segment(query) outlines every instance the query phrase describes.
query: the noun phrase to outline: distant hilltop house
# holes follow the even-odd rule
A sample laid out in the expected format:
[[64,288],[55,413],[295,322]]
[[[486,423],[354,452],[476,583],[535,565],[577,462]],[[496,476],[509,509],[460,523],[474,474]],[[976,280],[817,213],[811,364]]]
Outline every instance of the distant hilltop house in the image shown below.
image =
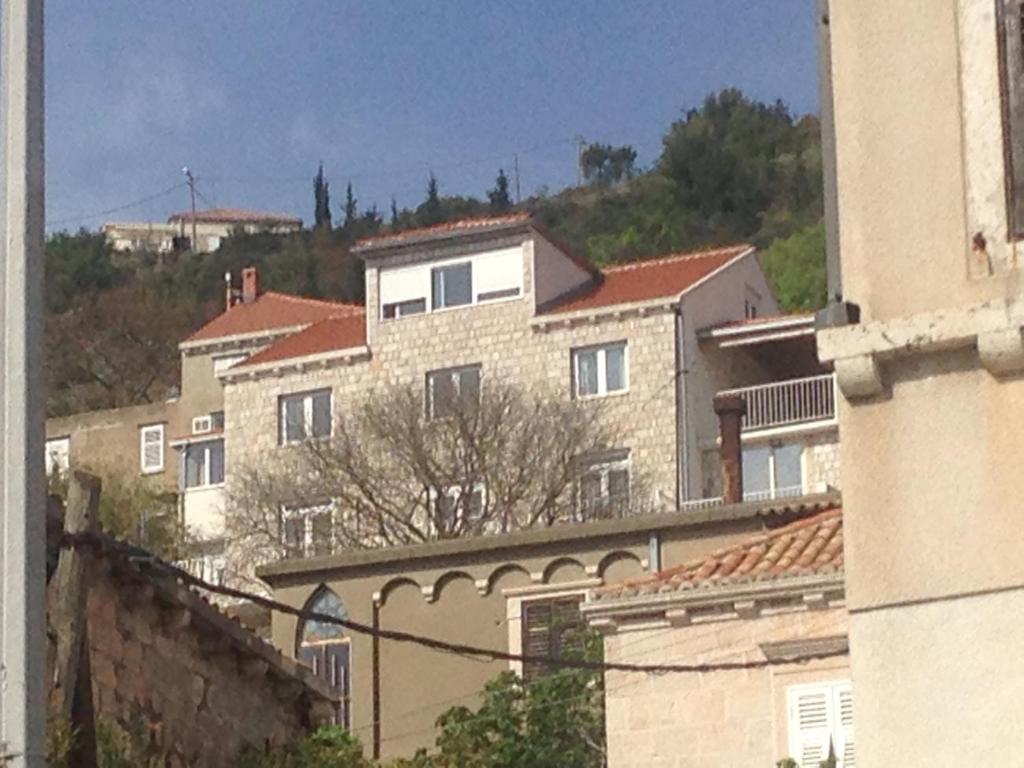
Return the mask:
[[[161,254],[187,250],[199,253],[208,253],[218,249],[223,239],[239,229],[248,234],[267,232],[282,234],[299,231],[302,226],[302,219],[290,215],[231,208],[215,208],[211,210],[173,213],[166,223],[156,222],[109,222],[104,224],[103,231],[115,251],[147,251]],[[196,244],[191,243],[194,222]]]

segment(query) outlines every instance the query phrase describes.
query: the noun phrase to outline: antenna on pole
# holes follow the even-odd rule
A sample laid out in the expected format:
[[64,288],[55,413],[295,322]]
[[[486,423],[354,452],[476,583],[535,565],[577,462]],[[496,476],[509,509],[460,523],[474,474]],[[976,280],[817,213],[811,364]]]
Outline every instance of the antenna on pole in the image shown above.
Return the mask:
[[519,204],[521,200],[520,191],[520,178],[519,167],[518,152],[514,156],[514,172],[515,188],[516,204]]

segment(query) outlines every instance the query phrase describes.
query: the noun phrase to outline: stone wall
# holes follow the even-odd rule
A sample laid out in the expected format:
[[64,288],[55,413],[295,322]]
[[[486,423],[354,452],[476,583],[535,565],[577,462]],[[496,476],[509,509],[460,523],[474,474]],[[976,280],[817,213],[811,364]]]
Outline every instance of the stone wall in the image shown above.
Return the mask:
[[287,742],[330,716],[332,706],[326,685],[219,612],[195,594],[175,583],[154,582],[124,562],[102,561],[89,591],[87,615],[94,709],[98,718],[135,737],[163,756],[162,766],[212,768],[229,765],[236,754],[247,744],[256,747]]
[[[706,768],[766,768],[789,755],[786,692],[790,685],[849,679],[848,661],[845,656],[801,664],[782,664],[763,669],[651,676],[620,672],[606,672],[606,709],[609,768]],[[791,612],[748,619],[735,618],[673,628],[626,631],[605,638],[606,661],[654,664],[764,660],[759,644],[845,635],[847,623],[845,609],[831,608],[822,610]]]

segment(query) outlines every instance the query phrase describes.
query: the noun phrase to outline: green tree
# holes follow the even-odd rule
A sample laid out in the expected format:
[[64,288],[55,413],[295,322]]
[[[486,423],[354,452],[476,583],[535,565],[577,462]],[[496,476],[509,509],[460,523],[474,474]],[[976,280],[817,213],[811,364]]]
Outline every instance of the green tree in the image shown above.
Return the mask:
[[436,176],[431,172],[428,179],[427,190],[427,197],[416,210],[416,218],[418,226],[431,226],[444,220],[444,215],[439,193],[439,188]]
[[331,228],[331,218],[329,191],[329,185],[324,177],[323,164],[321,163],[318,168],[318,172],[314,178],[314,188],[315,204],[314,225],[315,229]]
[[503,169],[499,169],[494,188],[488,191],[489,202],[491,211],[497,213],[508,211],[512,206],[512,202],[509,191],[509,181]]
[[358,211],[357,200],[354,195],[351,181],[349,181],[346,188],[346,199],[344,209],[344,217],[343,226],[346,230],[350,230],[355,225],[358,215]]
[[394,228],[398,223],[399,217],[399,211],[398,211],[396,199],[392,196],[390,203],[390,218],[389,225]]
[[760,256],[762,266],[773,285],[782,308],[789,311],[817,309],[825,305],[827,297],[826,253],[826,237],[824,223],[806,227],[786,238],[776,240]]
[[580,158],[583,177],[587,183],[602,186],[611,186],[633,178],[635,171],[634,167],[637,155],[635,149],[630,146],[622,146],[616,147],[605,144],[596,143],[587,145]]
[[124,282],[129,277],[127,270],[115,266],[112,247],[103,233],[89,232],[83,229],[76,234],[61,232],[50,236],[45,246],[46,270],[46,297],[48,310],[52,312],[64,312],[76,297],[102,291]]
[[269,750],[253,748],[243,752],[235,762],[235,768],[371,768],[372,764],[363,755],[363,750],[359,740],[339,726],[326,726],[288,746]]

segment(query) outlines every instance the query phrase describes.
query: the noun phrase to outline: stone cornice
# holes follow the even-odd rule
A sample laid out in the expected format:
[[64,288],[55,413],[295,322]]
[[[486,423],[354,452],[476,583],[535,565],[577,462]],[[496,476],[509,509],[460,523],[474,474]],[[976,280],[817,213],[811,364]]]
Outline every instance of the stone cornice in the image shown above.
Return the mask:
[[626,303],[585,309],[563,314],[538,315],[530,320],[530,327],[538,331],[545,331],[560,327],[571,328],[612,320],[620,320],[670,312],[679,304],[679,295],[640,302]]
[[682,589],[603,600],[589,600],[580,608],[591,627],[605,633],[613,633],[617,631],[690,625],[696,623],[753,617],[775,613],[840,607],[845,604],[844,574],[840,571],[825,574],[760,581],[751,581],[704,588]]
[[882,365],[885,361],[914,356],[977,348],[982,365],[995,377],[1024,373],[1024,299],[1007,298],[960,308],[930,312],[890,320],[819,329],[816,335],[819,358],[823,363],[833,362],[840,390],[850,400],[873,397],[882,393],[885,387]]
[[192,355],[234,350],[252,346],[265,345],[296,333],[307,328],[310,324],[306,323],[254,332],[238,334],[207,339],[189,340],[181,342],[178,346],[180,351],[186,354]]
[[371,354],[369,346],[363,346],[274,361],[250,365],[241,363],[218,373],[217,378],[226,384],[271,377],[277,377],[293,373],[300,373],[310,370],[321,370],[336,366],[351,365],[370,360]]

